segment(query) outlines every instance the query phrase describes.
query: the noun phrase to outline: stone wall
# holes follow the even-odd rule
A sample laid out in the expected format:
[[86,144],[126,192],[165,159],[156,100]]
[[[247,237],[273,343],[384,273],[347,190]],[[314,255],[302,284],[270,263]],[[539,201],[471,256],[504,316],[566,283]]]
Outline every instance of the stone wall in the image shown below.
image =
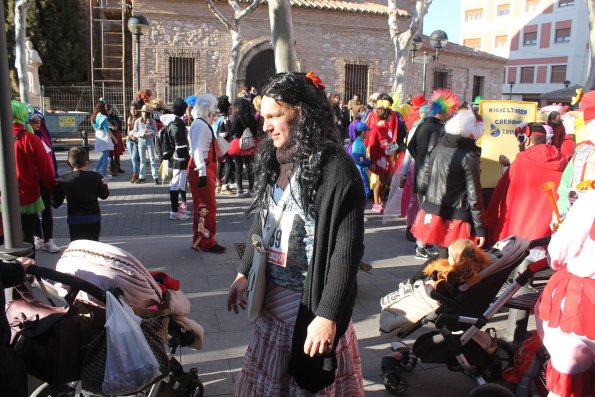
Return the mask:
[[[231,42],[230,34],[211,12],[205,3],[188,0],[134,0],[134,10],[148,18],[151,24],[150,33],[141,38],[141,84],[163,97],[168,81],[168,59],[172,56],[189,56],[195,58],[195,87],[197,92],[209,91],[217,95],[224,93]],[[388,31],[387,16],[294,8],[292,12],[297,55],[300,71],[315,70],[327,87],[327,91],[337,92],[342,96],[345,84],[345,64],[369,65],[368,88],[363,97],[375,92],[391,92],[394,70],[394,50]],[[473,75],[480,73],[485,76],[486,86],[484,97],[501,97],[495,88],[502,83],[503,66],[480,59],[466,59],[462,63],[460,58],[443,55],[440,64],[431,64],[428,68],[428,95],[432,84],[433,68],[443,64],[452,70],[452,85],[458,95],[471,94]],[[262,50],[271,49],[268,7],[261,5],[256,11],[242,20],[241,31],[244,41],[241,49],[237,80],[238,89],[243,88],[246,68],[251,59]],[[410,93],[421,91],[421,65],[412,63],[409,73]],[[231,9],[225,2],[216,2],[221,11],[229,15]],[[469,65],[474,71],[467,71]]]
[[[457,94],[461,101],[473,101],[473,84],[474,76],[484,77],[484,85],[482,95],[484,99],[501,99],[502,95],[502,82],[504,78],[504,61],[500,62],[495,62],[492,60],[442,53],[439,58],[439,62],[427,62],[426,89],[426,95],[430,95],[433,89],[434,83],[434,71],[443,71],[449,73],[449,87]],[[417,63],[410,63],[408,67],[408,73],[407,92],[413,96],[422,92],[423,72],[423,64]]]

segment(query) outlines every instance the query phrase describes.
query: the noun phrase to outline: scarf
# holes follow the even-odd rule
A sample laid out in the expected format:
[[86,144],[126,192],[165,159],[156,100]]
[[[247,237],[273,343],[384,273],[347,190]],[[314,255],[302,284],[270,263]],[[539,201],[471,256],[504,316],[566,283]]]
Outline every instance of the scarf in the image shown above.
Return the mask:
[[276,153],[276,158],[280,165],[280,173],[277,179],[276,183],[280,188],[285,189],[289,183],[294,166],[293,159],[295,152],[295,148],[277,148]]

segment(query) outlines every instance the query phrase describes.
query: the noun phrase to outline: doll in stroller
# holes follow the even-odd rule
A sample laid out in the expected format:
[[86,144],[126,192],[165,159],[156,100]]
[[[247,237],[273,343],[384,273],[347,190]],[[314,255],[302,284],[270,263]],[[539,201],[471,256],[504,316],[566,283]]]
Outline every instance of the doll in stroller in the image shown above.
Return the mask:
[[[417,287],[408,299],[401,299],[401,303],[391,305],[387,304],[386,297],[380,302],[383,307],[380,319],[381,333],[390,336],[406,337],[424,325],[432,323],[436,329],[423,334],[416,339],[410,351],[403,343],[393,342],[393,350],[397,353],[383,358],[382,366],[385,387],[392,395],[403,395],[407,389],[406,373],[414,369],[419,359],[422,363],[445,364],[449,370],[462,372],[474,378],[480,384],[471,392],[470,396],[488,396],[495,388],[498,396],[513,396],[512,392],[506,387],[496,383],[487,383],[500,379],[502,370],[513,363],[514,350],[507,342],[500,340],[492,329],[481,330],[488,322],[521,287],[526,284],[534,273],[542,267],[542,263],[529,268],[515,279],[511,286],[507,289],[494,301],[511,273],[526,257],[530,248],[547,244],[547,240],[538,240],[531,242],[513,236],[499,242],[485,253],[492,259],[490,264],[466,282],[457,286],[457,294],[443,294],[432,288],[426,293],[419,294]],[[416,316],[410,317],[403,321],[397,321],[409,307],[426,307],[425,312],[419,309]],[[424,300],[436,300],[431,304],[419,304]]]
[[[44,382],[30,396],[92,396],[115,395],[103,391],[102,385],[106,371],[106,317],[105,301],[110,292],[124,305],[128,305],[140,319],[140,329],[156,362],[156,376],[150,378],[137,389],[118,394],[142,396],[183,397],[203,396],[204,388],[198,377],[196,367],[186,371],[174,355],[179,348],[188,346],[197,350],[201,348],[204,331],[201,326],[188,318],[190,304],[179,289],[179,282],[162,273],[150,274],[134,256],[116,247],[101,243],[83,240],[71,242],[54,270],[36,266],[29,267],[28,273],[35,277],[36,283],[45,294],[50,305],[45,304],[33,296],[31,288],[26,284],[17,287],[15,299],[7,305],[7,315],[13,332],[12,341],[13,347],[24,363],[29,374]],[[57,296],[63,298],[67,306],[53,304]],[[54,284],[43,280],[52,280]]]

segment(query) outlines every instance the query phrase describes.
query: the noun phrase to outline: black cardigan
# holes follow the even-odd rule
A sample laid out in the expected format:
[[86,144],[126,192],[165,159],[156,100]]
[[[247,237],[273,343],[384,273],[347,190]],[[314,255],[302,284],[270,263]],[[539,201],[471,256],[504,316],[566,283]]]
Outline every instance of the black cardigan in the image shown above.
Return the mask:
[[[315,197],[316,224],[313,256],[307,273],[294,331],[289,368],[289,373],[293,376],[300,387],[315,392],[333,383],[336,366],[337,368],[335,349],[339,339],[345,332],[350,322],[357,291],[357,273],[364,250],[363,202],[364,192],[360,176],[353,162],[341,148],[334,146],[329,146],[323,155],[326,159],[322,165],[323,174]],[[336,322],[337,330],[331,353],[311,358],[303,352],[308,326],[317,315]],[[241,274],[247,275],[252,264],[253,250],[251,237],[253,233],[260,235],[262,227],[260,217],[256,216],[250,231],[245,253],[239,270]]]

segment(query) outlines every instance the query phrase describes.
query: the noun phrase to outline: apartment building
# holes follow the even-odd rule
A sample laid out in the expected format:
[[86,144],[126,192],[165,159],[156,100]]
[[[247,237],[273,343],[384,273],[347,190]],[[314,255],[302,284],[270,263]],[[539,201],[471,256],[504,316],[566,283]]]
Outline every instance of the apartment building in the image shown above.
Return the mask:
[[568,85],[581,84],[585,83],[588,66],[588,12],[585,0],[462,0],[460,44],[509,59],[505,66],[504,78],[502,82],[503,98],[538,101],[541,94],[561,89]]

